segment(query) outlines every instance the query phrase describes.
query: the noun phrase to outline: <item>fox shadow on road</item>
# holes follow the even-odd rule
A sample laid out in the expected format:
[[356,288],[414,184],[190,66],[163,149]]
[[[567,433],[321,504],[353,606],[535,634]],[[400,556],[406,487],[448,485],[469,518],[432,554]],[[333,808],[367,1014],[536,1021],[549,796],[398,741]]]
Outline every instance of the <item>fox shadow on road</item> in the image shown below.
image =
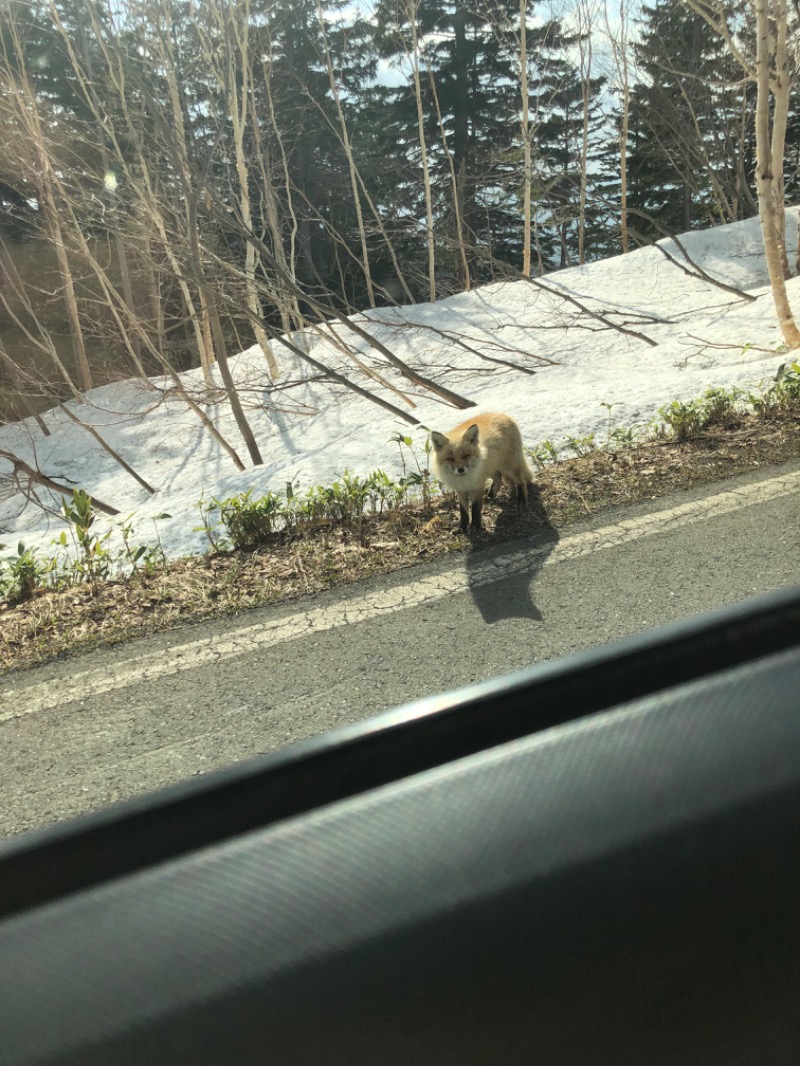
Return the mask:
[[[525,618],[542,621],[543,616],[533,600],[532,590],[533,580],[558,542],[560,535],[550,521],[537,486],[530,486],[527,506],[505,497],[495,502],[498,512],[492,535],[476,538],[467,554],[466,567],[473,599],[484,620],[490,624],[507,618]],[[495,547],[491,546],[491,539],[502,541]]]

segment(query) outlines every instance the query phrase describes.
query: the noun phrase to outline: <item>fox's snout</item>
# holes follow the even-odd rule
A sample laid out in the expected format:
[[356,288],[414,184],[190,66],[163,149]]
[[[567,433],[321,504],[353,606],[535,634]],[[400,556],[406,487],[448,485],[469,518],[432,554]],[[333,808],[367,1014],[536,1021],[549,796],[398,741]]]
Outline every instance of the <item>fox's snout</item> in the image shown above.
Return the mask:
[[457,475],[464,475],[467,471],[467,467],[463,465],[453,468],[453,472]]

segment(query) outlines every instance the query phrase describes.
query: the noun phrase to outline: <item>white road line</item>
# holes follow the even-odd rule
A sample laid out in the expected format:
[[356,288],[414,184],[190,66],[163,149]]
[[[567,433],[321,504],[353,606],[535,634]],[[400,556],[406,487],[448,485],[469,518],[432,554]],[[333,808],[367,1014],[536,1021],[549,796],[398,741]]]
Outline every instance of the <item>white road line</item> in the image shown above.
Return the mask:
[[240,656],[340,626],[355,624],[375,616],[422,605],[536,567],[549,566],[747,507],[755,506],[800,490],[800,471],[725,491],[694,501],[589,531],[568,535],[555,543],[524,549],[454,573],[416,577],[386,590],[379,590],[350,598],[339,604],[312,608],[280,620],[247,625],[219,637],[209,636],[138,656],[109,674],[108,668],[81,670],[66,678],[27,685],[22,677],[0,693],[0,724],[25,715],[57,707],[95,695]]

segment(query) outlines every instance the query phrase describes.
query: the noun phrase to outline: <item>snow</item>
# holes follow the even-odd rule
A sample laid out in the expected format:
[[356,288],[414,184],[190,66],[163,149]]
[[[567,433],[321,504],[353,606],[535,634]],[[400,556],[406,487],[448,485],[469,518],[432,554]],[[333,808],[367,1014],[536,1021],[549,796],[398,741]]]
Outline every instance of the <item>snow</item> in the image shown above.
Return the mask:
[[[379,384],[319,332],[292,338],[320,361],[416,417],[422,425],[445,431],[476,411],[503,410],[517,419],[528,447],[550,439],[555,445],[593,433],[603,442],[611,427],[647,422],[665,402],[693,399],[712,386],[756,387],[772,379],[784,356],[768,282],[757,218],[680,237],[690,258],[711,276],[756,298],[748,301],[701,278],[671,239],[658,244],[691,273],[689,277],[656,246],[545,277],[540,288],[523,280],[492,284],[430,304],[378,309],[354,317],[359,324],[417,371],[476,401],[479,408],[462,412],[404,379],[368,343],[339,323],[331,323],[338,337],[352,347],[361,363],[382,375],[387,385]],[[115,528],[132,513],[137,543],[155,543],[154,516],[171,515],[157,521],[159,538],[169,558],[201,553],[210,547],[201,527],[198,500],[225,497],[252,487],[256,495],[295,483],[298,491],[334,480],[345,468],[362,475],[380,467],[395,478],[403,473],[395,434],[411,435],[421,461],[426,433],[337,383],[314,381],[317,371],[278,344],[274,346],[282,377],[272,384],[263,355],[256,346],[231,359],[231,367],[265,463],[253,467],[221,388],[210,397],[199,370],[183,373],[180,379],[248,468],[242,473],[165,379],[121,382],[94,389],[69,409],[94,428],[156,491],[151,497],[85,430],[56,408],[43,415],[51,434],[45,437],[33,419],[0,427],[0,448],[19,456],[58,482],[79,487],[120,511]],[[10,463],[0,457],[0,540],[8,557],[20,542],[46,555],[65,525],[59,515],[61,496],[37,487],[35,504],[9,482]],[[564,293],[614,324],[643,335],[623,334],[559,296]],[[798,210],[787,212],[788,247],[796,246]],[[800,277],[787,283],[791,302],[800,312]],[[479,358],[481,354],[535,370],[535,376]],[[413,412],[388,384],[416,402]],[[101,516],[93,529],[101,533],[107,520]]]

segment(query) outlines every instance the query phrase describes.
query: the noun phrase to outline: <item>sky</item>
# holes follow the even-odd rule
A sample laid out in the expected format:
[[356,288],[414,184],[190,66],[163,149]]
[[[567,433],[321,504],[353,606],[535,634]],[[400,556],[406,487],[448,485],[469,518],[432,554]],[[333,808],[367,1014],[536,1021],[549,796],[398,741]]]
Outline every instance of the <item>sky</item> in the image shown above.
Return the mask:
[[[80,487],[121,512],[111,523],[113,542],[120,546],[119,527],[124,519],[133,524],[133,543],[161,544],[169,558],[208,551],[198,503],[250,490],[257,496],[293,483],[296,492],[335,480],[346,469],[363,476],[380,467],[395,479],[404,473],[396,434],[410,435],[421,463],[428,428],[446,431],[474,412],[500,409],[516,418],[529,448],[548,440],[561,450],[568,439],[595,434],[602,444],[611,428],[646,423],[667,402],[697,398],[710,386],[755,388],[772,380],[786,358],[769,289],[758,218],[682,236],[689,257],[714,278],[756,297],[750,301],[702,279],[672,241],[547,276],[542,283],[548,291],[522,280],[491,284],[435,303],[377,310],[356,316],[360,325],[415,369],[479,405],[463,412],[404,380],[371,346],[337,323],[331,327],[354,348],[359,361],[384,376],[383,386],[316,333],[304,339],[314,357],[407,412],[421,424],[417,428],[338,384],[313,380],[316,372],[276,344],[281,379],[271,383],[263,353],[255,346],[231,359],[231,367],[265,462],[241,473],[165,379],[132,380],[94,389],[70,409],[93,428],[157,491],[151,497],[87,432],[56,409],[43,414],[49,437],[31,419],[0,427],[0,448],[21,457],[59,483]],[[9,462],[0,458],[0,556],[15,555],[19,541],[45,556],[56,552],[53,542],[66,527],[59,515],[62,497],[38,488],[36,501],[8,486]],[[199,371],[188,371],[181,379],[246,464],[249,456],[221,391],[209,397]],[[793,249],[797,239],[797,208],[788,211],[788,243]],[[787,283],[795,313],[800,315],[800,277]],[[99,516],[94,529],[102,534],[109,520]],[[606,321],[581,311],[567,296]],[[640,335],[620,333],[610,322]],[[415,466],[409,450],[404,449],[406,463]]]

